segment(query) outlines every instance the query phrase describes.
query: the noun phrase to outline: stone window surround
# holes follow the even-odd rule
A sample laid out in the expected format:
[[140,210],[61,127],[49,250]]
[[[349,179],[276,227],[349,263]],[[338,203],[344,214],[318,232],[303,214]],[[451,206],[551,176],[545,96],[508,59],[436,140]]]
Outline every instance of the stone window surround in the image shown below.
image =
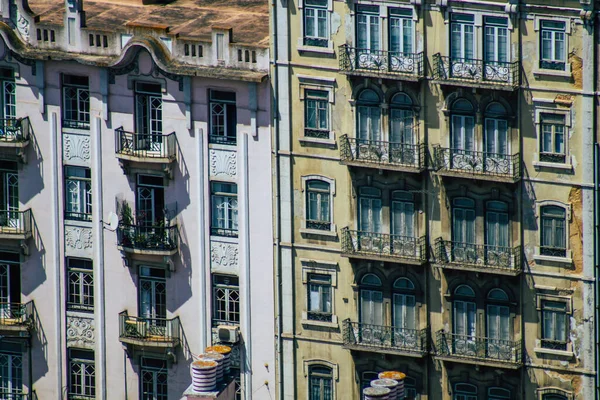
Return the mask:
[[[536,47],[537,53],[532,71],[535,76],[552,76],[571,77],[570,65],[568,61],[569,47],[569,38],[571,34],[571,19],[569,18],[559,17],[547,15],[547,16],[536,15],[533,17],[534,23],[534,31],[536,35]],[[539,65],[541,50],[540,29],[542,20],[561,22],[565,22],[565,66],[566,70],[562,71],[556,70],[540,69]]]
[[332,122],[333,106],[335,103],[335,92],[334,87],[336,80],[335,78],[312,76],[298,74],[297,76],[299,83],[299,98],[302,102],[302,131],[304,131],[305,117],[304,106],[305,94],[306,90],[313,90],[324,91],[328,93],[328,99],[329,105],[328,109],[329,139],[321,139],[309,137],[305,137],[303,133],[299,139],[301,142],[310,143],[315,143],[335,146],[335,132],[333,131]]
[[555,200],[542,200],[536,202],[536,217],[539,226],[541,219],[541,208],[544,206],[556,206],[564,209],[566,214],[565,232],[566,238],[565,237],[566,251],[566,257],[559,257],[542,255],[540,249],[541,245],[541,229],[538,230],[539,237],[536,245],[534,248],[534,255],[533,257],[536,262],[542,262],[546,261],[563,263],[568,264],[572,264],[572,251],[569,244],[570,232],[570,224],[572,217],[572,205],[569,203],[565,203]]
[[[310,325],[324,327],[339,328],[338,317],[335,312],[335,290],[337,286],[337,272],[338,266],[337,262],[324,261],[320,260],[313,260],[301,258],[300,260],[302,267],[302,280],[305,296],[302,314],[302,325]],[[331,285],[332,289],[331,294],[331,306],[332,318],[331,322],[313,321],[308,319],[308,274],[316,274],[329,275],[331,278]]]
[[[533,165],[536,169],[541,167],[571,170],[573,168],[569,151],[570,147],[569,145],[571,128],[572,128],[571,110],[562,108],[553,108],[545,106],[536,106],[534,120],[537,137],[535,156],[533,161]],[[565,138],[564,142],[565,150],[565,163],[552,163],[539,161],[539,156],[541,149],[541,131],[542,114],[554,114],[565,118]],[[534,99],[534,102],[545,102],[542,100],[538,99]],[[547,103],[552,103],[555,101],[549,99]]]
[[[311,174],[313,175],[308,175],[302,176],[302,185],[301,187],[303,199],[303,206],[302,221],[300,231],[300,233],[307,234],[327,236],[337,237],[337,228],[334,222],[334,198],[336,193],[335,180],[323,175]],[[306,187],[308,180],[319,180],[328,183],[330,187],[330,229],[328,230],[306,229],[307,210]]]
[[297,6],[300,12],[300,33],[297,44],[297,51],[300,53],[304,52],[321,53],[334,55],[335,51],[333,45],[333,41],[331,37],[332,34],[331,29],[331,22],[333,11],[333,6],[334,0],[327,0],[327,10],[328,14],[327,23],[328,45],[327,47],[323,47],[304,45],[305,20],[304,11],[304,0],[300,0]]
[[[548,294],[542,294],[538,293],[536,297],[536,311],[537,309],[539,323],[537,325],[537,338],[536,342],[540,341],[540,346],[534,348],[534,352],[538,354],[546,354],[568,358],[572,358],[574,356],[573,349],[573,343],[570,339],[570,319],[573,313],[572,298],[571,296]],[[548,349],[541,347],[543,318],[542,313],[542,302],[544,300],[565,302],[566,306],[567,322],[568,322],[567,329],[567,350],[560,350]]]
[[[332,394],[331,398],[336,400],[336,384],[339,380],[339,368],[338,364],[325,360],[321,359],[304,359],[303,362],[303,373],[306,380],[306,384],[310,386],[309,377],[309,371],[310,367],[315,366],[324,366],[332,369]],[[306,398],[310,400],[310,390],[307,390]]]

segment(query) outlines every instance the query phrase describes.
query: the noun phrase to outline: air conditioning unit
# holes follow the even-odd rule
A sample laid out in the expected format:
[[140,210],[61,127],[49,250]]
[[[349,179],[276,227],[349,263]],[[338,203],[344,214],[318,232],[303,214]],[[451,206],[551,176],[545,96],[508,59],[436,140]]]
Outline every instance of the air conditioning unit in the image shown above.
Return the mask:
[[223,325],[219,325],[217,328],[218,333],[219,341],[229,343],[237,343],[239,340],[239,328],[236,326]]

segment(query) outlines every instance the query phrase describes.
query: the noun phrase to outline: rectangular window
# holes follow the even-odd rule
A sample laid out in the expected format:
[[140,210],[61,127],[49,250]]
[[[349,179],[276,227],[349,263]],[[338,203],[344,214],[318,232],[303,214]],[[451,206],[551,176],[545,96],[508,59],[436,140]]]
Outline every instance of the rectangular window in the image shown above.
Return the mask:
[[328,18],[329,14],[327,8],[328,0],[304,0],[304,45],[309,46],[324,47],[328,47]]
[[88,260],[73,258],[67,258],[67,273],[68,277],[67,294],[67,310],[80,311],[93,311],[94,307],[94,291],[93,268],[92,261]]
[[210,90],[210,131],[209,142],[219,144],[235,145],[237,141],[237,121],[236,98],[236,94],[232,92],[215,91]]
[[[89,130],[90,124],[90,106],[89,83],[88,77],[67,75],[63,75],[62,79],[63,85],[63,118],[62,123],[63,127],[68,128],[82,129]],[[93,35],[90,35],[90,43],[93,44]]]
[[166,360],[141,357],[140,384],[141,399],[145,400],[168,400],[168,392],[167,388],[168,374],[167,364]]
[[331,322],[332,318],[332,296],[331,275],[315,274],[308,274],[308,311],[307,316],[309,320]]
[[474,31],[475,27],[474,22],[474,16],[469,14],[457,14],[453,13],[451,16],[451,57],[453,61],[468,60],[473,60],[475,56],[475,38]]
[[540,251],[541,255],[560,257],[566,257],[566,212],[564,208],[556,206],[545,206],[541,208],[541,246]]
[[5,342],[0,342],[0,394],[10,393],[7,398],[12,400],[11,394],[16,393],[22,393],[23,389],[23,362],[21,345]]
[[309,400],[334,400],[333,391],[333,372],[331,368],[319,365],[309,367]]
[[484,60],[487,65],[499,65],[504,66],[502,63],[508,62],[508,18],[487,16],[484,19],[485,40],[484,45]]
[[213,325],[216,325],[222,323],[232,323],[236,324],[240,322],[240,304],[239,281],[238,277],[222,275],[213,275],[213,302],[214,306]]
[[[76,35],[77,33],[76,22],[75,18],[68,18],[67,22],[68,38],[68,44],[74,46],[76,43]],[[45,31],[45,41],[47,41],[48,40],[47,35],[47,31]]]
[[167,337],[171,333],[166,330],[166,318],[167,314],[166,301],[166,273],[164,269],[148,267],[143,265],[139,267],[139,281],[138,285],[139,304],[139,317],[146,320],[146,325],[147,333],[160,337]]
[[67,166],[65,169],[65,219],[76,220],[91,221],[92,215],[92,202],[91,179],[91,172],[89,168]]
[[217,60],[221,62],[224,58],[224,34],[216,34],[216,42]]
[[159,84],[144,82],[136,82],[135,89],[135,94],[136,138],[138,142],[142,141],[147,144],[147,150],[155,150],[159,151],[162,140],[162,102],[161,85]]
[[540,127],[540,144],[541,146],[539,159],[543,162],[562,163],[566,163],[565,138],[565,117],[560,115],[550,114],[542,114],[541,119],[542,119]]
[[23,223],[19,209],[19,194],[18,185],[19,181],[18,176],[17,163],[9,161],[0,161],[0,226],[4,227],[19,228],[23,227]]
[[359,53],[363,53],[376,52],[380,50],[380,27],[379,8],[378,6],[364,5],[357,5],[357,45]]
[[237,185],[232,183],[216,182],[211,182],[211,235],[237,237],[238,233],[238,212]]
[[566,302],[562,301],[542,300],[542,347],[545,348],[559,350],[567,350],[567,341],[568,323],[567,306]]
[[329,128],[329,102],[328,104],[329,94],[327,91],[313,90],[306,89],[305,92],[305,136],[308,137],[323,139],[329,139],[330,135]]
[[565,71],[566,66],[566,25],[564,21],[541,20],[540,23],[541,27],[540,32],[540,69],[546,69]]
[[306,182],[307,200],[306,225],[306,229],[331,230],[330,210],[331,208],[330,183],[320,180],[313,179]]
[[68,399],[77,400],[83,398],[95,398],[95,363],[94,352],[89,350],[71,349],[69,351],[69,388]]
[[138,174],[137,179],[136,216],[136,225],[144,227],[160,226],[165,220],[164,185],[163,177],[159,176]]
[[14,136],[17,132],[19,128],[14,128],[16,125],[16,87],[14,79],[14,73],[12,69],[8,68],[0,68],[0,83],[2,91],[2,95],[0,97],[0,119],[3,119],[0,122],[0,140],[15,140]]
[[408,9],[400,9],[390,8],[389,11],[389,30],[390,42],[389,40],[390,51],[394,53],[396,57],[401,57],[409,55],[413,52],[413,29],[412,10]]

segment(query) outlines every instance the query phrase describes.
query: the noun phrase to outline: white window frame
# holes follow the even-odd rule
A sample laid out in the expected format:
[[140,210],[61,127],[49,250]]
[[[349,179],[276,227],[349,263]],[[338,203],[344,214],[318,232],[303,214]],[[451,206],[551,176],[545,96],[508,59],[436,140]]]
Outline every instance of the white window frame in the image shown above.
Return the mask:
[[333,0],[328,0],[326,9],[327,15],[327,28],[326,26],[328,44],[326,47],[312,46],[304,44],[305,32],[305,8],[311,6],[306,6],[303,0],[298,2],[298,8],[300,12],[300,35],[297,44],[297,50],[300,54],[305,53],[315,53],[334,54],[334,44],[332,38],[332,28]]
[[[572,205],[569,203],[565,203],[554,200],[544,200],[536,202],[536,216],[540,229],[538,229],[538,236],[534,250],[534,259],[536,263],[541,262],[556,262],[564,264],[572,264],[572,251],[569,244],[570,230],[569,226],[572,218]],[[564,209],[566,218],[565,223],[565,235],[566,257],[559,257],[543,255],[541,253],[541,208],[545,206],[556,206]]]
[[326,360],[320,359],[305,359],[303,362],[303,372],[306,382],[307,387],[306,394],[306,399],[309,400],[310,398],[310,388],[309,373],[310,367],[315,366],[320,366],[320,365],[328,367],[332,369],[332,399],[336,399],[336,385],[339,380],[339,368],[338,364]]
[[[90,168],[84,167],[66,165],[64,173],[65,197],[65,220],[92,221],[92,212],[88,212],[86,211],[92,208],[93,197],[91,183],[91,173]],[[70,175],[67,172],[69,168],[77,170],[83,170],[85,173],[90,172],[90,178]],[[70,208],[75,204],[71,202],[71,193],[75,194],[77,198],[77,204],[78,212]],[[79,218],[75,217],[70,214],[79,214]],[[76,190],[72,191],[69,189],[72,185]]]
[[[394,6],[390,5],[384,10],[387,18],[383,20],[386,22],[385,31],[386,36],[387,34],[386,45],[385,50],[391,51],[391,19],[401,19],[399,20],[408,19],[412,20],[411,25],[412,30],[411,35],[411,41],[412,53],[408,54],[418,54],[419,52],[417,49],[417,31],[418,21],[417,14],[414,7],[410,7]],[[402,10],[410,10],[412,15],[410,17],[406,16],[395,15],[390,11],[391,9]],[[404,27],[401,28],[403,33]],[[404,54],[403,51],[399,52]],[[402,46],[404,44],[402,41]]]
[[[549,168],[565,170],[572,170],[573,167],[570,152],[569,139],[572,125],[571,110],[554,108],[544,105],[546,106],[539,106],[535,108],[534,120],[537,138],[537,149],[534,154],[533,165],[535,169],[544,168]],[[554,114],[560,118],[564,118],[565,123],[564,138],[565,163],[557,163],[540,161],[540,155],[542,147],[542,131],[541,133],[543,119],[542,114]],[[550,100],[540,99],[534,99],[534,103],[554,103],[554,99]]]
[[[216,276],[227,276],[226,274],[214,273],[212,277],[211,285],[212,289],[212,300],[213,304],[212,311],[212,321],[217,323],[216,325],[223,324],[239,325],[241,321],[241,301],[240,292],[239,277],[228,275],[232,278],[238,279],[237,285],[232,284],[218,283],[214,280]],[[238,295],[237,305],[239,310],[237,315],[238,321],[231,319],[221,319],[217,318],[219,311],[216,293],[217,289],[222,289],[225,291],[227,298],[225,301],[228,307],[231,302],[229,298],[232,291],[237,291]],[[225,314],[231,314],[228,310],[224,310]]]
[[[321,175],[307,175],[302,177],[302,184],[301,188],[303,197],[303,214],[300,231],[301,234],[316,235],[328,236],[333,237],[337,237],[337,228],[334,222],[334,200],[336,192],[335,181],[334,179]],[[325,230],[309,229],[306,227],[307,215],[307,182],[311,180],[320,180],[329,184],[330,190],[330,230]]]
[[[73,374],[73,367],[76,365],[80,367],[80,372],[76,375],[79,375],[82,383],[81,387],[84,392],[88,389],[96,393],[96,386],[95,382],[96,372],[95,355],[93,350],[81,349],[82,350],[94,354],[94,359],[89,359],[73,358],[69,351],[68,358],[68,369],[69,385],[68,389],[69,397],[73,396],[75,399],[78,396],[86,396],[86,393],[76,393],[71,391],[73,383],[71,378]],[[88,365],[93,367],[93,386],[91,387],[85,386],[86,379],[90,374],[87,370]]]
[[[338,316],[336,315],[335,302],[335,297],[337,285],[337,276],[338,266],[337,262],[324,261],[320,260],[305,259],[301,258],[300,260],[302,268],[302,277],[303,289],[305,294],[304,309],[302,312],[302,317],[301,324],[307,326],[316,326],[334,328],[338,328],[339,326]],[[308,314],[309,274],[330,275],[331,293],[331,311],[332,317],[331,322],[316,321],[308,319]]]
[[[540,354],[548,354],[558,356],[563,356],[566,358],[572,358],[574,354],[573,351],[573,343],[570,337],[571,329],[572,324],[570,320],[573,314],[573,300],[571,296],[564,296],[549,294],[542,294],[538,293],[536,297],[536,309],[538,314],[537,335],[535,342],[534,352]],[[542,341],[543,317],[542,302],[544,301],[549,301],[564,302],[566,305],[567,327],[566,337],[567,345],[566,350],[560,350],[550,349],[542,347]]]
[[[552,16],[546,16],[536,15],[534,18],[534,31],[536,35],[537,51],[537,60],[534,65],[533,72],[534,75],[538,75],[570,77],[571,75],[571,68],[568,60],[569,48],[569,41],[571,33],[571,20],[568,18],[563,18]],[[541,37],[541,21],[543,20],[548,21],[561,22],[565,23],[565,70],[558,70],[544,69],[540,68],[541,56],[541,48],[542,44]]]
[[[335,103],[335,88],[336,78],[321,77],[302,75],[297,75],[299,86],[299,98],[302,102],[302,135],[298,140],[303,144],[318,143],[316,144],[324,145],[335,146],[335,133],[332,126],[332,119],[333,107]],[[328,107],[327,111],[328,115],[328,121],[329,139],[324,139],[316,138],[304,136],[305,123],[306,119],[305,112],[305,102],[307,98],[307,91],[313,90],[327,92],[328,94]]]

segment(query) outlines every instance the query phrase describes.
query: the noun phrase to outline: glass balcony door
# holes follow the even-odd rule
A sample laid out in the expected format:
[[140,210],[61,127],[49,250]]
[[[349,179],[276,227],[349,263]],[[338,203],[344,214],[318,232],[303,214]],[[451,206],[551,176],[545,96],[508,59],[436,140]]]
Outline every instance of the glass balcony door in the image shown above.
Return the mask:
[[498,201],[494,201],[487,204],[488,211],[486,213],[486,243],[487,259],[491,261],[507,257],[507,255],[509,244],[509,218],[506,204]]
[[140,272],[141,276],[139,282],[139,301],[140,317],[148,319],[147,325],[148,333],[160,336],[165,336],[166,316],[166,282],[164,278],[164,271],[146,267],[140,267]]
[[477,355],[476,342],[476,306],[474,302],[455,300],[454,303],[454,328],[453,353],[462,355],[473,356]]
[[[19,354],[4,352],[0,354],[0,394],[4,395],[8,393],[8,399],[12,399],[11,394],[18,394],[22,393],[23,387],[23,370],[22,372],[23,363],[22,356]],[[16,400],[20,398],[15,395]]]
[[507,360],[511,359],[512,355],[511,346],[509,341],[511,340],[509,319],[510,317],[509,307],[505,306],[489,304],[487,307],[487,335],[488,339],[486,356],[494,359]]
[[393,296],[393,310],[394,344],[397,346],[412,348],[417,348],[416,319],[415,304],[416,306],[415,296],[411,295],[394,293]]
[[360,328],[357,336],[360,342],[364,344],[381,345],[386,341],[385,334],[383,327],[383,295],[381,291],[373,290],[363,290],[360,291]]

